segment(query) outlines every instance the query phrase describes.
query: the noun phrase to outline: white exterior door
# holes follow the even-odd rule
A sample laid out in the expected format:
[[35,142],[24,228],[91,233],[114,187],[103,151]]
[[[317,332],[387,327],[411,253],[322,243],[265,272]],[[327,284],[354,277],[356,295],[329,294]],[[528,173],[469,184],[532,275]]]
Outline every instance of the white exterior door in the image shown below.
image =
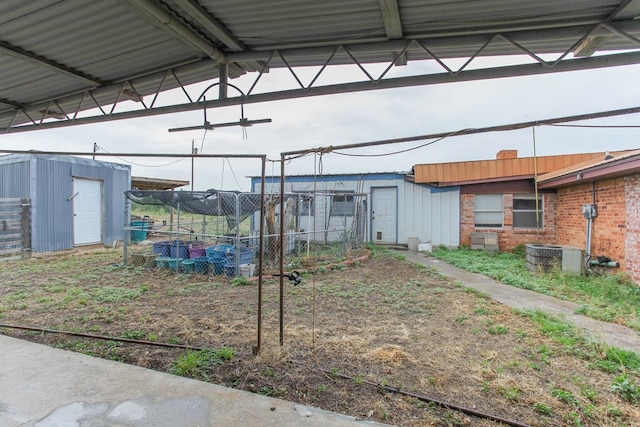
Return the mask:
[[102,242],[102,181],[81,179],[73,178],[73,197],[72,195],[73,209],[74,245],[80,245],[98,243]]
[[372,243],[397,243],[397,187],[383,188],[372,188]]

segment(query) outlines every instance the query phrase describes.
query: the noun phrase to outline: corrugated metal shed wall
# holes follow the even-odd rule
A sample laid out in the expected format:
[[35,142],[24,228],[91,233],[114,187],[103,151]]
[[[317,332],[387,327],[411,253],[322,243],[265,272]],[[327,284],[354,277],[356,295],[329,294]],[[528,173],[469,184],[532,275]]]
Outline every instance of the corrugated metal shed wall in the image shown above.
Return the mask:
[[[363,174],[361,175],[330,175],[319,177],[316,183],[316,191],[356,191],[368,194],[370,199],[373,187],[393,187],[398,189],[398,243],[406,244],[408,237],[418,237],[420,242],[430,242],[435,245],[443,244],[449,246],[459,246],[460,214],[460,199],[458,186],[445,189],[434,188],[426,185],[420,185],[405,181],[403,174]],[[313,191],[313,176],[291,176],[285,178],[285,192]],[[265,183],[267,192],[279,192],[280,185],[279,180],[268,178]],[[260,180],[255,177],[252,181],[252,191],[260,192]],[[371,216],[371,201],[369,201],[367,218],[368,230],[370,230]]]
[[130,166],[67,156],[33,156],[34,160],[33,165],[35,186],[32,215],[33,250],[40,252],[53,251],[73,248],[73,204],[69,199],[73,194],[73,178],[97,179],[103,182],[103,243],[110,246],[115,240],[123,240],[124,210],[124,192],[130,188]]
[[11,156],[2,156],[0,159],[0,198],[30,198],[30,162],[28,158],[24,158],[12,159]]
[[68,156],[22,155],[0,156],[0,197],[29,197],[32,201],[32,250],[39,252],[46,252],[73,248],[73,206],[69,198],[73,193],[73,178],[97,179],[103,182],[103,243],[110,246],[114,241],[123,239],[124,211],[125,207],[124,192],[130,189],[131,176],[130,166]]

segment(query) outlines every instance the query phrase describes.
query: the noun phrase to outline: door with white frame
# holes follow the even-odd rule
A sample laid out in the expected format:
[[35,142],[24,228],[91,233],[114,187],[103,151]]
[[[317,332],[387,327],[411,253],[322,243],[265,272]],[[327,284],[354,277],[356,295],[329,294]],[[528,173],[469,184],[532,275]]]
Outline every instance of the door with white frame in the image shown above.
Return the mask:
[[372,232],[372,243],[397,243],[397,187],[381,187],[379,188],[372,188],[372,224],[371,228]]
[[73,207],[73,217],[74,245],[82,245],[102,243],[103,203],[102,181],[96,180],[73,178],[73,193],[72,197]]

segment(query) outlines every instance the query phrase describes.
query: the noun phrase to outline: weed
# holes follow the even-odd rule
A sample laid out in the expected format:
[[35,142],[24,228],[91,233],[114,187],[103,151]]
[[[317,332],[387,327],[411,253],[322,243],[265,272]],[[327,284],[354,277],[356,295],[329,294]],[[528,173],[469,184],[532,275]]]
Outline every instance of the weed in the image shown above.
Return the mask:
[[327,391],[328,387],[326,384],[319,384],[321,385],[317,386],[316,391],[320,393],[323,393]]
[[562,402],[575,406],[579,405],[578,399],[569,391],[564,390],[556,388],[552,388],[551,395],[556,398]]
[[629,379],[627,375],[624,373],[615,377],[614,382],[611,387],[612,391],[618,394],[624,399],[632,403],[640,403],[640,385],[634,381]]
[[239,277],[234,277],[231,282],[232,286],[242,286],[251,285],[252,283],[247,277],[241,276],[237,276]]
[[490,310],[487,307],[478,305],[474,308],[474,313],[480,315],[488,315],[490,314]]
[[508,332],[508,327],[507,329],[504,325],[498,324],[500,325],[495,325],[488,328],[488,330],[489,334],[496,335],[500,335],[507,334]]
[[461,325],[465,323],[468,318],[467,316],[460,316],[455,318],[455,322]]
[[124,332],[123,331],[122,337],[129,339],[131,339],[140,340],[145,337],[145,335],[144,331],[134,330],[128,330]]
[[262,374],[265,376],[271,377],[275,377],[276,375],[275,371],[271,367],[267,366],[263,371]]
[[528,336],[528,334],[526,331],[518,329],[519,330],[516,330],[515,334],[518,339],[522,339]]
[[619,409],[611,405],[607,405],[606,412],[608,417],[621,417],[622,415],[622,411]]
[[193,351],[189,350],[175,361],[172,366],[171,372],[177,375],[195,378],[202,377],[208,380],[207,369],[216,364],[221,364],[225,361],[230,360],[234,353],[233,349],[227,347],[223,347],[217,351],[205,350]]
[[552,407],[548,405],[540,402],[535,402],[534,407],[535,411],[543,415],[551,415],[552,411]]
[[364,381],[363,378],[362,374],[358,373],[354,378],[353,381],[358,385],[362,385]]
[[142,288],[138,288],[134,289],[125,287],[115,287],[108,286],[104,287],[96,288],[91,289],[91,295],[94,300],[98,302],[118,302],[124,300],[134,299],[139,297],[143,292]]
[[257,392],[257,394],[259,394],[265,396],[274,396],[276,393],[274,389],[272,387],[268,386],[261,386]]

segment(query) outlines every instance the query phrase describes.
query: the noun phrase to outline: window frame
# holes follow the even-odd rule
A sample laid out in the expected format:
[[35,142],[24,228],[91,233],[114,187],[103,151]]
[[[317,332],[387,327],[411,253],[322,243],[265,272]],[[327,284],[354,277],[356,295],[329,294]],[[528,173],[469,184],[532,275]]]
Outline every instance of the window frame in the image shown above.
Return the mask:
[[[475,194],[474,197],[474,227],[482,229],[500,228],[504,228],[504,199],[503,194]],[[500,197],[500,209],[478,209],[478,203],[479,199],[488,197],[490,196],[495,198]],[[478,214],[493,214],[500,215],[500,224],[496,223],[484,222],[479,222],[478,218]]]
[[[355,195],[353,191],[343,191],[345,192],[336,193],[332,195],[329,213],[330,217],[338,216],[339,217],[354,217],[356,210],[355,199]],[[344,198],[344,200],[335,200],[338,198]]]
[[[544,229],[544,198],[543,194],[539,194],[536,198],[536,194],[532,193],[525,193],[521,194],[513,194],[513,229],[525,229],[540,230]],[[525,214],[529,214],[533,213],[534,215],[537,213],[539,221],[533,226],[522,226],[516,225],[516,216],[520,213]],[[538,201],[538,210],[534,209],[516,209],[516,200],[531,200],[535,201],[537,199]]]

